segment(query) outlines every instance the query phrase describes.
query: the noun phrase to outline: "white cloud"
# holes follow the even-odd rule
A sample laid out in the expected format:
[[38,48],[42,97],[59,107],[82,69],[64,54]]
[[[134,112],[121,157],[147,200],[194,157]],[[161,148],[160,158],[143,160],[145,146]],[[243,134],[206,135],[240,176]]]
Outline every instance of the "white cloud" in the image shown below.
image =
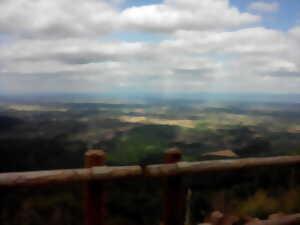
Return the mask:
[[254,10],[266,12],[277,12],[279,9],[279,3],[275,2],[270,3],[258,1],[259,2],[254,2],[249,5],[249,8]]
[[[299,53],[293,50],[300,47],[297,28],[292,29],[288,32],[277,31],[261,27],[240,29],[236,31],[179,31],[174,34],[173,39],[163,41],[156,43],[149,43],[137,42],[133,43],[80,38],[56,40],[20,40],[0,47],[0,82],[23,83],[23,85],[15,85],[19,88],[30,87],[29,83],[42,83],[43,90],[55,90],[65,85],[67,90],[93,91],[114,89],[120,86],[124,88],[141,88],[145,90],[160,91],[208,91],[212,90],[219,91],[231,90],[236,91],[287,91],[297,92],[300,84],[300,70]],[[55,81],[60,84],[55,86]]]
[[117,14],[110,5],[104,1],[92,0],[79,0],[75,1],[69,0],[16,0],[12,1],[8,0],[2,0],[0,3],[0,33],[15,35],[22,37],[38,38],[42,37],[45,38],[79,36],[87,36],[96,35],[100,36],[112,31],[115,25],[115,20]]
[[[181,42],[181,48],[187,51],[197,52],[203,54],[222,54],[226,56],[225,59],[230,60],[230,59],[247,62],[251,61],[255,62],[251,66],[252,69],[260,66],[260,61],[266,70],[270,64],[275,68],[279,67],[281,68],[285,68],[289,71],[294,70],[294,72],[299,71],[298,60],[295,54],[297,54],[293,49],[300,44],[300,43],[294,41],[293,30],[289,33],[258,27],[255,28],[250,28],[229,32],[214,32],[202,34],[198,32],[181,32],[177,35],[177,39],[173,41],[165,41],[164,44],[170,46],[175,46],[178,48]],[[204,37],[200,39],[195,39],[198,36]],[[271,73],[272,68],[269,68]]]
[[296,39],[300,40],[300,26],[298,26],[293,28],[289,31],[289,34]]
[[64,38],[85,36],[86,37],[97,37],[116,31],[124,30],[126,31],[137,30],[141,31],[172,32],[180,29],[187,30],[193,29],[202,30],[221,29],[240,26],[246,24],[259,22],[260,17],[252,14],[239,12],[238,9],[230,6],[228,0],[191,0],[187,1],[179,0],[167,0],[161,4],[150,5],[137,7],[132,7],[122,10],[116,8],[125,0],[78,0],[75,2],[71,0],[17,0],[13,1],[3,0],[0,3],[0,33],[29,38]]
[[[19,91],[95,91],[118,90],[118,88],[138,89],[156,91],[246,91],[299,92],[300,82],[300,52],[294,50],[300,48],[300,27],[295,27],[286,32],[273,29],[267,29],[261,26],[253,27],[253,23],[259,21],[260,17],[240,12],[226,0],[166,0],[160,4],[133,7],[123,10],[114,7],[122,2],[110,0],[79,0],[75,3],[70,0],[35,0],[19,0],[15,1],[4,0],[0,2],[0,32],[9,36],[0,42],[0,85],[8,90]],[[128,32],[133,31],[164,32],[164,39],[160,41],[142,42],[113,41],[110,36],[105,35],[124,31]]]
[[258,16],[247,13],[241,13],[238,9],[231,6],[230,5],[228,0],[216,0],[212,1],[198,0],[165,0],[165,2],[161,4],[157,4],[137,7],[132,7],[124,10],[121,14],[122,25],[128,29],[133,29],[151,32],[173,32],[179,30],[212,30],[238,27],[247,24],[256,23],[260,21],[260,17]]

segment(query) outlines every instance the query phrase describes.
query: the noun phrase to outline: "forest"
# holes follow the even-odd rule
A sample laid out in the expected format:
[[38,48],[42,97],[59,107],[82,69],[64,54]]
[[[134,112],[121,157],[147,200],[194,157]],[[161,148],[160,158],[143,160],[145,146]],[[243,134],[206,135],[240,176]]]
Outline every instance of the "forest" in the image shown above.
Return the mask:
[[[108,154],[107,165],[157,164],[162,162],[164,151],[172,147],[181,148],[184,161],[196,161],[216,159],[294,155],[300,153],[300,104],[282,103],[241,102],[169,101],[121,102],[82,102],[70,101],[41,103],[11,100],[0,103],[0,172],[29,171],[74,168],[83,168],[84,152],[90,149],[103,149]],[[197,176],[188,176],[184,178],[185,187],[192,192],[191,211],[191,223],[196,224],[213,210],[224,210],[240,215],[248,215],[263,218],[274,212],[296,212],[300,210],[300,191],[296,177],[298,172],[296,167],[286,167],[279,170],[262,168],[254,171],[247,170],[237,173],[230,172]],[[82,224],[82,185],[63,185],[59,186],[31,189],[23,188],[11,190],[0,189],[1,208],[0,213],[0,224],[8,225],[61,224]],[[121,181],[107,184],[107,189],[109,193],[108,204],[109,213],[108,224],[115,225],[119,224],[138,225],[159,224],[161,216],[161,179]],[[230,152],[229,155],[217,155],[221,151]],[[299,200],[290,202],[291,198]]]

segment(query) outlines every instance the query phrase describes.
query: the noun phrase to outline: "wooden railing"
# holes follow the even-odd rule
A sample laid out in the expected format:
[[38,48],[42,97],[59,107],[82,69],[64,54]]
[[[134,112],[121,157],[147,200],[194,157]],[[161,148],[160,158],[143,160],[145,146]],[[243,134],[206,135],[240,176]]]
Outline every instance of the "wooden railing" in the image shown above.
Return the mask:
[[[163,191],[164,195],[163,204],[163,216],[162,220],[164,225],[184,225],[185,204],[186,200],[185,191],[182,182],[182,175],[218,171],[237,170],[245,168],[252,168],[291,165],[295,165],[300,164],[300,156],[287,156],[259,158],[249,158],[229,160],[215,160],[196,162],[181,162],[181,151],[174,148],[165,152],[164,159],[164,164],[142,166],[138,165],[132,166],[105,166],[106,153],[100,150],[90,150],[85,153],[85,168],[77,169],[54,170],[44,171],[0,173],[0,188],[11,188],[29,186],[35,186],[65,184],[83,182],[85,186],[84,191],[85,225],[104,225],[106,214],[106,202],[107,192],[104,187],[104,183],[110,180],[114,180],[143,177],[163,177]],[[292,217],[289,217],[288,220],[278,221],[275,223],[266,223],[272,225],[274,224],[279,225],[300,224],[300,215]]]

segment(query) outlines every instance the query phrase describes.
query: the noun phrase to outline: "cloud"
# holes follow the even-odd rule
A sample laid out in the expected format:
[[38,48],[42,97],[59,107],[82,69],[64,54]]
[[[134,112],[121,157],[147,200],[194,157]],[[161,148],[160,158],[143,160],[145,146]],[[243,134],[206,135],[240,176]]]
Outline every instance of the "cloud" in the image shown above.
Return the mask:
[[240,13],[238,9],[230,6],[228,0],[217,0],[213,1],[197,0],[190,0],[186,1],[180,0],[167,0],[161,4],[158,4],[127,8],[123,10],[118,9],[118,5],[122,4],[125,0],[79,0],[75,2],[71,0],[17,0],[13,1],[3,0],[0,3],[0,32],[4,34],[12,35],[23,38],[46,38],[51,39],[75,37],[100,37],[113,32],[138,30],[139,31],[172,32],[180,29],[189,30],[193,29],[202,30],[221,29],[233,27],[238,27],[246,24],[259,22],[261,17],[247,13]]
[[121,12],[121,16],[122,26],[126,28],[151,32],[173,32],[179,30],[212,30],[239,27],[248,24],[260,22],[260,17],[258,16],[247,13],[241,13],[238,9],[231,6],[230,5],[228,0],[216,0],[212,1],[196,0],[165,0],[162,4],[158,4],[128,8]]
[[[260,25],[253,26],[261,17],[246,13],[242,13],[226,0],[166,0],[160,4],[148,5],[123,9],[115,9],[122,1],[102,0],[78,0],[75,4],[69,0],[55,0],[51,1],[41,0],[18,0],[14,1],[2,0],[0,4],[0,30],[5,36],[0,42],[0,80],[1,88],[17,92],[31,91],[40,92],[92,92],[97,92],[124,89],[160,92],[239,91],[299,92],[300,80],[300,53],[294,49],[300,49],[300,27],[295,27],[287,31],[265,28]],[[120,33],[133,31],[153,33],[164,33],[162,40],[127,42],[123,40],[112,40],[115,32]]]
[[1,47],[0,57],[7,60],[12,60],[16,62],[20,62],[29,61],[38,63],[46,60],[50,60],[62,62],[66,64],[85,64],[97,62],[120,60],[125,57],[128,59],[133,56],[138,57],[143,57],[142,49],[146,46],[142,43],[132,43],[113,41],[108,41],[93,39],[83,39],[62,39],[53,41],[51,40],[20,40],[15,43],[8,44]]
[[[45,88],[43,84],[44,90],[58,89],[54,86],[53,80],[56,80],[60,85],[69,81],[72,83],[77,83],[76,88],[81,82],[82,88],[86,87],[88,83],[93,82],[92,86],[96,88],[98,84],[101,89],[110,89],[114,87],[125,86],[132,87],[145,85],[149,88],[157,90],[164,88],[167,83],[171,83],[180,87],[179,83],[205,82],[219,67],[210,59],[203,57],[194,58],[179,54],[173,55],[168,52],[157,44],[116,42],[85,39],[76,39],[58,40],[54,42],[50,40],[27,40],[21,41],[0,47],[0,57],[2,64],[0,67],[0,81],[9,80],[15,82],[17,77],[24,78],[28,81],[46,83],[50,84]],[[23,79],[19,79],[20,82],[27,84]],[[67,86],[68,90],[73,86]]]
[[37,38],[62,38],[78,36],[89,36],[96,35],[100,36],[112,31],[115,27],[115,19],[118,15],[113,8],[105,1],[91,0],[78,0],[75,2],[71,0],[17,0],[13,1],[3,0],[0,3],[0,32],[6,34],[15,35],[20,37]]
[[249,6],[249,8],[254,10],[266,12],[277,12],[279,9],[279,3],[275,2],[270,3],[264,2],[260,2],[260,1],[258,2],[252,2]]
[[[186,31],[181,31],[176,33],[176,37],[172,40],[164,40],[161,44],[167,51],[172,53],[179,52],[182,54],[197,56],[209,55],[215,64],[215,69],[218,64],[220,69],[210,74],[215,78],[206,83],[207,87],[216,91],[226,90],[272,92],[297,92],[296,84],[300,85],[300,64],[299,60],[300,54],[293,49],[299,48],[300,44],[298,37],[298,28],[291,29],[289,32],[280,31],[258,27],[241,29],[236,31],[212,32]],[[281,87],[278,82],[282,82]]]
[[[0,46],[0,82],[12,82],[11,86],[23,89],[32,90],[32,84],[42,83],[33,90],[38,91],[39,87],[43,87],[40,91],[51,91],[59,89],[72,91],[104,91],[115,90],[121,87],[131,89],[139,88],[144,90],[177,92],[184,91],[224,91],[228,90],[245,91],[299,91],[296,84],[300,85],[300,53],[294,50],[300,47],[297,27],[286,32],[258,27],[241,29],[234,31],[179,31],[172,35],[171,39],[161,41],[156,43],[115,41],[79,38],[55,40],[21,40]],[[56,81],[60,85],[55,85]],[[279,85],[280,81],[283,85]],[[62,88],[65,84],[66,88]]]
[[293,28],[289,31],[289,34],[296,39],[300,40],[300,26],[298,26]]

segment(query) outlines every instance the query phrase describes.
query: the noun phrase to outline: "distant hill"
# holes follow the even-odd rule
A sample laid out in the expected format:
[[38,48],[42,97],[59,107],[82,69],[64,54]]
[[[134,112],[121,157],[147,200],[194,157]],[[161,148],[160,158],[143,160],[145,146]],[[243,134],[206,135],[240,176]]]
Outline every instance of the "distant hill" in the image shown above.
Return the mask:
[[208,160],[225,159],[230,159],[239,158],[239,155],[237,154],[233,151],[229,149],[225,149],[225,150],[216,151],[214,152],[210,152],[202,154],[200,159],[203,160]]
[[17,118],[6,116],[1,116],[0,114],[0,131],[4,131],[12,128],[19,124],[23,123],[23,121]]
[[231,157],[235,158],[239,156],[236,153],[229,149],[225,149],[227,150],[223,150],[214,152],[205,153],[201,155],[204,156],[214,156],[227,157]]

